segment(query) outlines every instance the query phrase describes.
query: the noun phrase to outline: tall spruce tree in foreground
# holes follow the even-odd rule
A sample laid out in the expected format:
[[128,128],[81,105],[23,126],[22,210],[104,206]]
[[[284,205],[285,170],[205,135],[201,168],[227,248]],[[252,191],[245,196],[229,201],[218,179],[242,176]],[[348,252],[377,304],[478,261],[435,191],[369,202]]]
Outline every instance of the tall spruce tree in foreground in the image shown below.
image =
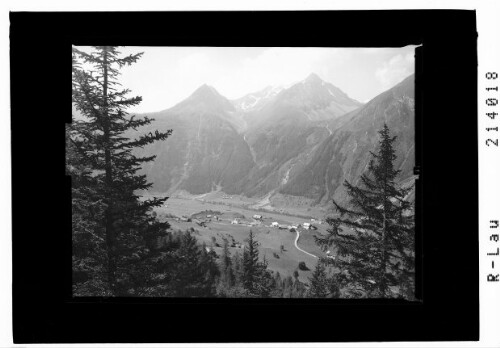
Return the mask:
[[393,144],[397,137],[391,137],[389,127],[385,124],[379,132],[379,148],[377,153],[371,152],[372,159],[370,160],[367,172],[360,177],[360,186],[355,186],[347,181],[344,183],[349,199],[349,205],[345,208],[334,201],[335,208],[340,213],[340,217],[326,219],[331,226],[326,236],[317,238],[317,243],[325,250],[333,246],[338,253],[333,265],[341,271],[336,278],[349,296],[356,297],[366,296],[371,297],[398,297],[413,298],[407,291],[414,288],[414,227],[413,204],[406,199],[413,187],[403,188],[396,185],[396,178],[400,171],[394,168],[395,152]]
[[[154,251],[158,237],[164,233],[169,224],[159,223],[151,213],[151,209],[162,204],[167,198],[155,198],[141,201],[138,192],[146,190],[153,184],[147,182],[146,177],[137,173],[143,163],[153,161],[156,156],[138,157],[133,154],[134,148],[141,148],[156,141],[164,140],[171,134],[171,130],[163,133],[158,131],[133,138],[129,136],[140,127],[150,124],[153,120],[146,117],[140,119],[129,115],[126,110],[141,103],[141,97],[127,97],[129,89],[120,89],[118,78],[122,67],[133,64],[141,57],[142,53],[126,56],[122,56],[115,46],[96,46],[92,52],[88,53],[73,48],[73,104],[84,119],[74,119],[69,128],[67,138],[70,150],[68,156],[73,155],[72,160],[68,160],[68,164],[77,163],[70,173],[78,173],[79,177],[73,176],[73,207],[76,212],[76,221],[83,214],[92,217],[92,226],[84,226],[77,221],[77,229],[73,231],[74,250],[78,250],[73,260],[74,268],[86,269],[78,255],[88,256],[94,254],[99,254],[101,259],[93,261],[99,263],[101,271],[106,276],[101,280],[106,283],[101,291],[93,293],[86,291],[84,295],[140,295],[142,291],[148,292],[142,285],[153,264]],[[99,214],[93,213],[89,210],[90,202],[99,202]],[[92,193],[91,197],[83,197],[89,189]],[[86,277],[87,280],[97,273],[93,272]],[[85,168],[75,172],[75,167]],[[80,294],[77,288],[74,294]],[[88,248],[95,248],[93,252]]]
[[103,221],[105,208],[102,198],[96,189],[98,183],[92,175],[92,171],[80,161],[71,142],[67,140],[67,175],[72,176],[72,226],[73,242],[72,246],[73,274],[73,291],[76,296],[111,296],[107,280],[106,263],[107,257],[105,249],[105,244],[103,228],[99,221]]

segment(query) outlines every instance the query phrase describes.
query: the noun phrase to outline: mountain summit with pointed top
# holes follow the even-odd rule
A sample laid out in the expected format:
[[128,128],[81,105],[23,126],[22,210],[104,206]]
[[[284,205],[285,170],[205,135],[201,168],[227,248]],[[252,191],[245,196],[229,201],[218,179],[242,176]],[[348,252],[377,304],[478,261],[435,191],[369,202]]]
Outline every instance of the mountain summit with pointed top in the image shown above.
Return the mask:
[[176,112],[185,111],[183,112],[192,111],[202,111],[206,113],[220,113],[234,111],[235,109],[232,103],[218,92],[215,88],[206,84],[204,84],[198,88],[187,98],[169,110]]
[[263,98],[261,95],[266,93],[266,89],[262,91],[247,96],[237,101],[241,104],[236,108],[247,114],[245,119],[249,129],[253,129],[277,125],[292,124],[295,126],[303,125],[303,123],[328,120],[337,118],[363,105],[363,104],[351,98],[345,93],[337,87],[323,80],[316,73],[312,73],[304,79],[294,84],[287,88],[281,89],[271,97]]
[[[361,106],[361,103],[351,98],[336,86],[323,80],[316,73],[311,73],[307,78],[285,90],[280,96],[280,102],[286,104],[292,105],[299,108],[304,112],[310,114],[310,119],[316,119],[316,120],[340,116]],[[321,112],[326,110],[327,114]]]
[[327,126],[331,133],[320,142],[315,150],[309,155],[305,166],[294,165],[289,173],[289,179],[279,192],[284,194],[311,198],[318,204],[328,204],[333,197],[338,201],[343,201],[347,198],[343,185],[345,179],[354,184],[365,171],[371,159],[370,151],[374,151],[378,145],[378,132],[383,126],[385,122],[391,130],[391,135],[396,136],[394,146],[397,158],[394,162],[395,168],[401,171],[398,176],[400,182],[411,182],[415,160],[414,115],[414,75],[411,75],[395,86],[377,96],[361,107],[341,117],[337,120],[328,121]]
[[283,200],[305,199],[312,203],[323,205],[335,197],[343,200],[342,181],[358,179],[367,164],[369,152],[375,148],[377,130],[385,120],[398,138],[397,148],[398,158],[397,166],[401,171],[401,178],[406,180],[411,177],[414,153],[414,140],[413,77],[409,78],[363,105],[350,97],[337,87],[313,73],[304,79],[286,88],[267,87],[262,90],[231,101],[224,97],[212,86],[202,85],[184,100],[169,109],[149,115],[156,120],[151,129],[174,129],[169,141],[145,149],[141,155],[157,155],[156,161],[152,165],[143,167],[143,172],[153,184],[152,191],[171,194],[183,190],[193,194],[202,194],[217,190],[230,194],[242,194],[249,197],[263,197],[268,195],[272,204]]
[[197,97],[204,96],[209,96],[211,95],[220,96],[220,95],[216,89],[214,87],[207,84],[204,84],[202,85],[192,93],[192,96],[199,96]]
[[311,73],[304,81],[304,82],[309,83],[313,83],[322,82],[323,80],[315,73]]

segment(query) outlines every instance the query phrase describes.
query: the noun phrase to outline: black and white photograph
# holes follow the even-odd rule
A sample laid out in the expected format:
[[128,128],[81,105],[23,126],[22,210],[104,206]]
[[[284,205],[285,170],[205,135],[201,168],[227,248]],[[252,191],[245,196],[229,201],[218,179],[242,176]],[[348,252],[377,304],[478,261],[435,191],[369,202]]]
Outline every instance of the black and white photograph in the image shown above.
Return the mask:
[[329,298],[333,299],[388,298],[415,301],[415,45],[397,48],[241,47],[190,47],[72,46],[72,122],[66,127],[66,169],[71,178],[72,230],[72,296],[77,297],[203,297],[232,298]]
[[30,12],[20,8],[9,14],[10,125],[4,137],[12,151],[12,234],[4,236],[13,253],[0,253],[13,264],[1,270],[13,273],[2,283],[13,303],[1,306],[13,324],[8,330],[14,344],[86,344],[149,345],[208,344],[306,346],[323,343],[402,346],[401,342],[492,342],[494,321],[488,319],[495,305],[484,296],[496,291],[498,210],[478,199],[495,195],[493,158],[497,153],[498,70],[491,61],[477,60],[485,46],[497,44],[484,28],[486,7],[438,9],[380,6],[376,10],[338,7],[257,9],[215,6],[211,1],[210,8],[173,8],[94,12]]

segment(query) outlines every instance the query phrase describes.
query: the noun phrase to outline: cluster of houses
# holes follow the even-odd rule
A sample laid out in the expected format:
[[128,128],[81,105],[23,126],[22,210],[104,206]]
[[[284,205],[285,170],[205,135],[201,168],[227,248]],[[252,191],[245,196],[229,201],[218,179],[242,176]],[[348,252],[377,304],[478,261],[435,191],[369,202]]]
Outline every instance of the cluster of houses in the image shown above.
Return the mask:
[[291,231],[295,231],[300,227],[301,227],[308,230],[311,229],[317,229],[315,226],[310,223],[305,223],[294,225],[288,225],[280,224],[277,222],[272,222],[270,226],[271,227],[273,227],[281,229],[287,229]]
[[[262,223],[263,217],[264,216],[256,214],[252,217],[254,221],[251,222],[247,225],[256,226],[254,225],[259,225]],[[231,224],[243,224],[239,218],[234,218],[231,222]]]
[[[213,221],[211,220],[218,221],[222,219],[216,214],[211,214],[201,215],[200,213],[194,214],[190,217],[184,215],[180,218],[176,218],[177,221],[188,222],[194,222],[200,226],[207,227],[207,223]],[[300,224],[289,225],[281,224],[275,221],[270,224],[270,227],[282,229],[287,229],[293,232],[300,228],[308,230],[312,229],[316,230],[318,228],[313,224],[320,224],[324,223],[321,220],[311,219],[311,222],[304,222]],[[240,218],[235,218],[230,220],[232,225],[243,225],[252,226],[261,225],[264,219],[263,215],[258,214],[254,214],[252,217],[253,221],[249,222],[244,221]]]
[[301,224],[293,225],[286,225],[280,224],[277,222],[272,222],[270,226],[271,227],[276,227],[282,229],[296,230],[300,227],[307,230],[312,229],[316,230],[318,228],[312,224],[315,223],[320,224],[324,223],[321,220],[311,219],[311,222],[305,222]]

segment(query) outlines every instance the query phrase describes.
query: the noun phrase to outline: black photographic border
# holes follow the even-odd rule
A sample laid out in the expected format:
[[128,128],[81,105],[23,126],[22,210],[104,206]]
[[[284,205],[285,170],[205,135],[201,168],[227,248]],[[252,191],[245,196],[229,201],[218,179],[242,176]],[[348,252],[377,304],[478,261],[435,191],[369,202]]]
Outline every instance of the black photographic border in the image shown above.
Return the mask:
[[[422,341],[473,341],[479,339],[478,186],[477,121],[477,39],[475,11],[455,10],[380,10],[374,11],[204,12],[78,12],[41,13],[19,12],[10,14],[11,79],[13,246],[13,331],[15,343],[104,343],[301,342]],[[148,46],[371,47],[398,47],[418,44],[416,66],[416,172],[420,175],[417,187],[417,294],[421,301],[377,300],[250,299],[72,299],[71,294],[71,214],[70,179],[64,175],[64,124],[71,121],[70,59],[71,45],[91,45]]]

